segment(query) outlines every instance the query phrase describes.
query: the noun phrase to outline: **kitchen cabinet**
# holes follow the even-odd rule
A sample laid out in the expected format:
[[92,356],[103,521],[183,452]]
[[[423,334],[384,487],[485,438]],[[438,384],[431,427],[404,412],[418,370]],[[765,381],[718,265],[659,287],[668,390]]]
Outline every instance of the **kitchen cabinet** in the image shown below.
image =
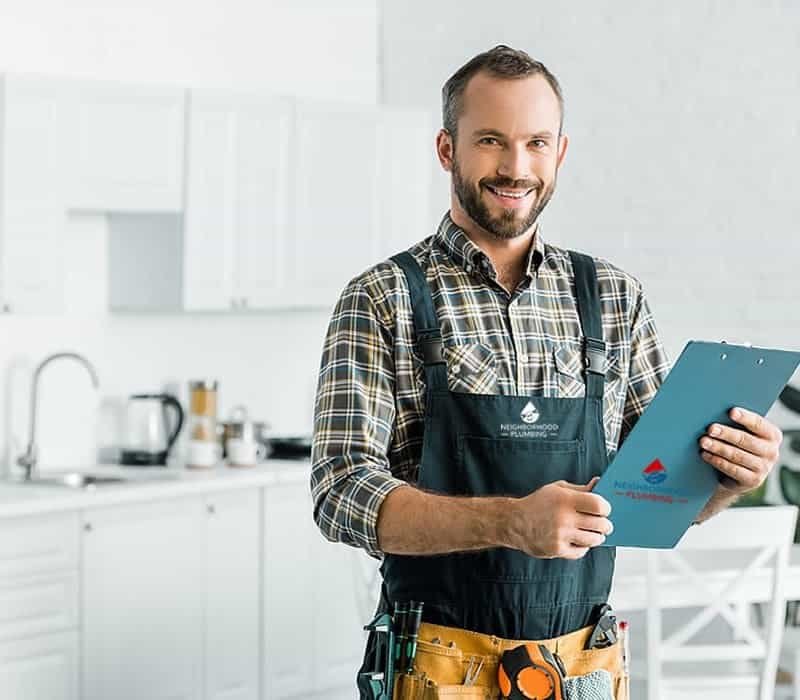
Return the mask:
[[73,210],[138,212],[147,211],[181,211],[183,204],[183,177],[185,89],[95,81],[65,80],[63,128],[65,180],[65,201],[68,208]]
[[0,234],[0,311],[18,313],[57,313],[63,309],[64,273],[62,263],[62,241],[65,218],[62,188],[63,180],[60,156],[61,139],[59,130],[63,119],[62,84],[56,80],[32,76],[4,75],[2,81],[0,116]]
[[206,515],[206,547],[204,567],[205,595],[205,646],[203,658],[205,700],[259,700],[260,644],[260,552],[261,492],[255,488],[207,495],[204,499]]
[[78,700],[78,519],[76,514],[69,513],[4,520],[0,529],[0,697],[18,700]]
[[291,103],[287,100],[230,95],[205,91],[192,91],[189,100],[186,203],[184,234],[184,309],[189,310],[264,309],[281,303],[284,281],[283,248],[289,225],[288,196],[289,165],[288,160],[292,113]]
[[275,699],[302,697],[330,698],[340,693],[351,698],[355,693],[355,675],[360,664],[364,640],[362,628],[369,620],[362,620],[356,605],[358,593],[354,587],[362,584],[354,573],[353,558],[358,552],[326,541],[318,531],[311,516],[312,503],[306,482],[271,486],[264,490],[264,549],[263,553],[264,629],[264,662],[265,698]]
[[293,158],[293,209],[296,226],[287,246],[287,273],[293,284],[292,294],[299,305],[332,306],[348,280],[377,261],[380,218],[380,200],[384,193],[378,166],[378,144],[380,129],[380,111],[367,106],[301,103],[297,109]]
[[201,498],[185,498],[147,504],[119,505],[85,511],[83,515],[82,608],[82,671],[84,700],[142,700],[195,700],[200,697],[203,644],[204,582],[204,533],[206,514]]
[[306,483],[274,485],[264,489],[263,553],[263,661],[264,699],[279,700],[283,698],[307,697],[314,684],[315,668],[312,654],[315,623],[312,607],[312,575],[313,567],[311,547],[313,521],[310,516],[311,500]]
[[9,642],[0,642],[0,697],[16,700],[79,700],[79,690],[77,654],[78,645],[77,630],[31,638],[25,638]]

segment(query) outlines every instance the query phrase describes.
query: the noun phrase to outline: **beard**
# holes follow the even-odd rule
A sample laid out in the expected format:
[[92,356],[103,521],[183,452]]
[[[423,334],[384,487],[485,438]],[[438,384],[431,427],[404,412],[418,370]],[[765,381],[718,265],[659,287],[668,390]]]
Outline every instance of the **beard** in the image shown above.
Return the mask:
[[[479,226],[497,238],[506,240],[516,238],[530,229],[549,202],[554,192],[556,181],[555,175],[552,183],[542,191],[538,190],[541,184],[526,180],[513,180],[501,178],[491,179],[485,178],[479,181],[476,186],[464,180],[457,161],[454,157],[452,168],[452,177],[454,190],[459,202],[467,215]],[[482,188],[485,184],[499,189],[506,188],[528,189],[537,188],[536,197],[527,214],[520,218],[516,209],[504,209],[500,215],[493,215],[482,199]]]

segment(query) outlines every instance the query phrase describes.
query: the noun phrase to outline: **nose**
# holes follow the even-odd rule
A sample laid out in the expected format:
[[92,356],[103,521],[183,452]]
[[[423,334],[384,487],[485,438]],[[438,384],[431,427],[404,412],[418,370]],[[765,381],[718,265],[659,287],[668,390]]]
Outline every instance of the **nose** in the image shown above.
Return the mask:
[[531,180],[531,159],[527,149],[526,145],[516,145],[511,145],[504,149],[497,170],[499,176],[513,180]]

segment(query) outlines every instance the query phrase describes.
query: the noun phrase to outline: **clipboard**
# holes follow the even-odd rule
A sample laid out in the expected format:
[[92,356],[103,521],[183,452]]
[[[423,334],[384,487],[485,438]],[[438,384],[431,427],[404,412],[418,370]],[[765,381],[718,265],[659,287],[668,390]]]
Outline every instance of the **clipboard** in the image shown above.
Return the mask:
[[699,439],[711,423],[740,427],[727,416],[730,409],[739,406],[765,415],[800,364],[800,352],[699,341],[689,341],[661,386],[593,490],[608,500],[612,507],[610,518],[615,528],[602,546],[670,548],[675,546],[704,506],[719,484],[718,472],[700,457]]

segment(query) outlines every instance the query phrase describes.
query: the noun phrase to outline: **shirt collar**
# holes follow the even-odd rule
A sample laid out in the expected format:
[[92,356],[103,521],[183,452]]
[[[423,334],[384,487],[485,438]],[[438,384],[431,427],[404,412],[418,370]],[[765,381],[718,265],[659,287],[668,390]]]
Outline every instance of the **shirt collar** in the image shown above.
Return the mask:
[[[467,273],[472,273],[476,268],[493,278],[497,276],[491,261],[478,245],[473,242],[463,230],[454,223],[448,211],[444,216],[435,235],[435,240],[452,261],[464,268]],[[526,261],[526,272],[529,277],[534,277],[544,257],[545,251],[541,224],[537,223],[536,231]]]

